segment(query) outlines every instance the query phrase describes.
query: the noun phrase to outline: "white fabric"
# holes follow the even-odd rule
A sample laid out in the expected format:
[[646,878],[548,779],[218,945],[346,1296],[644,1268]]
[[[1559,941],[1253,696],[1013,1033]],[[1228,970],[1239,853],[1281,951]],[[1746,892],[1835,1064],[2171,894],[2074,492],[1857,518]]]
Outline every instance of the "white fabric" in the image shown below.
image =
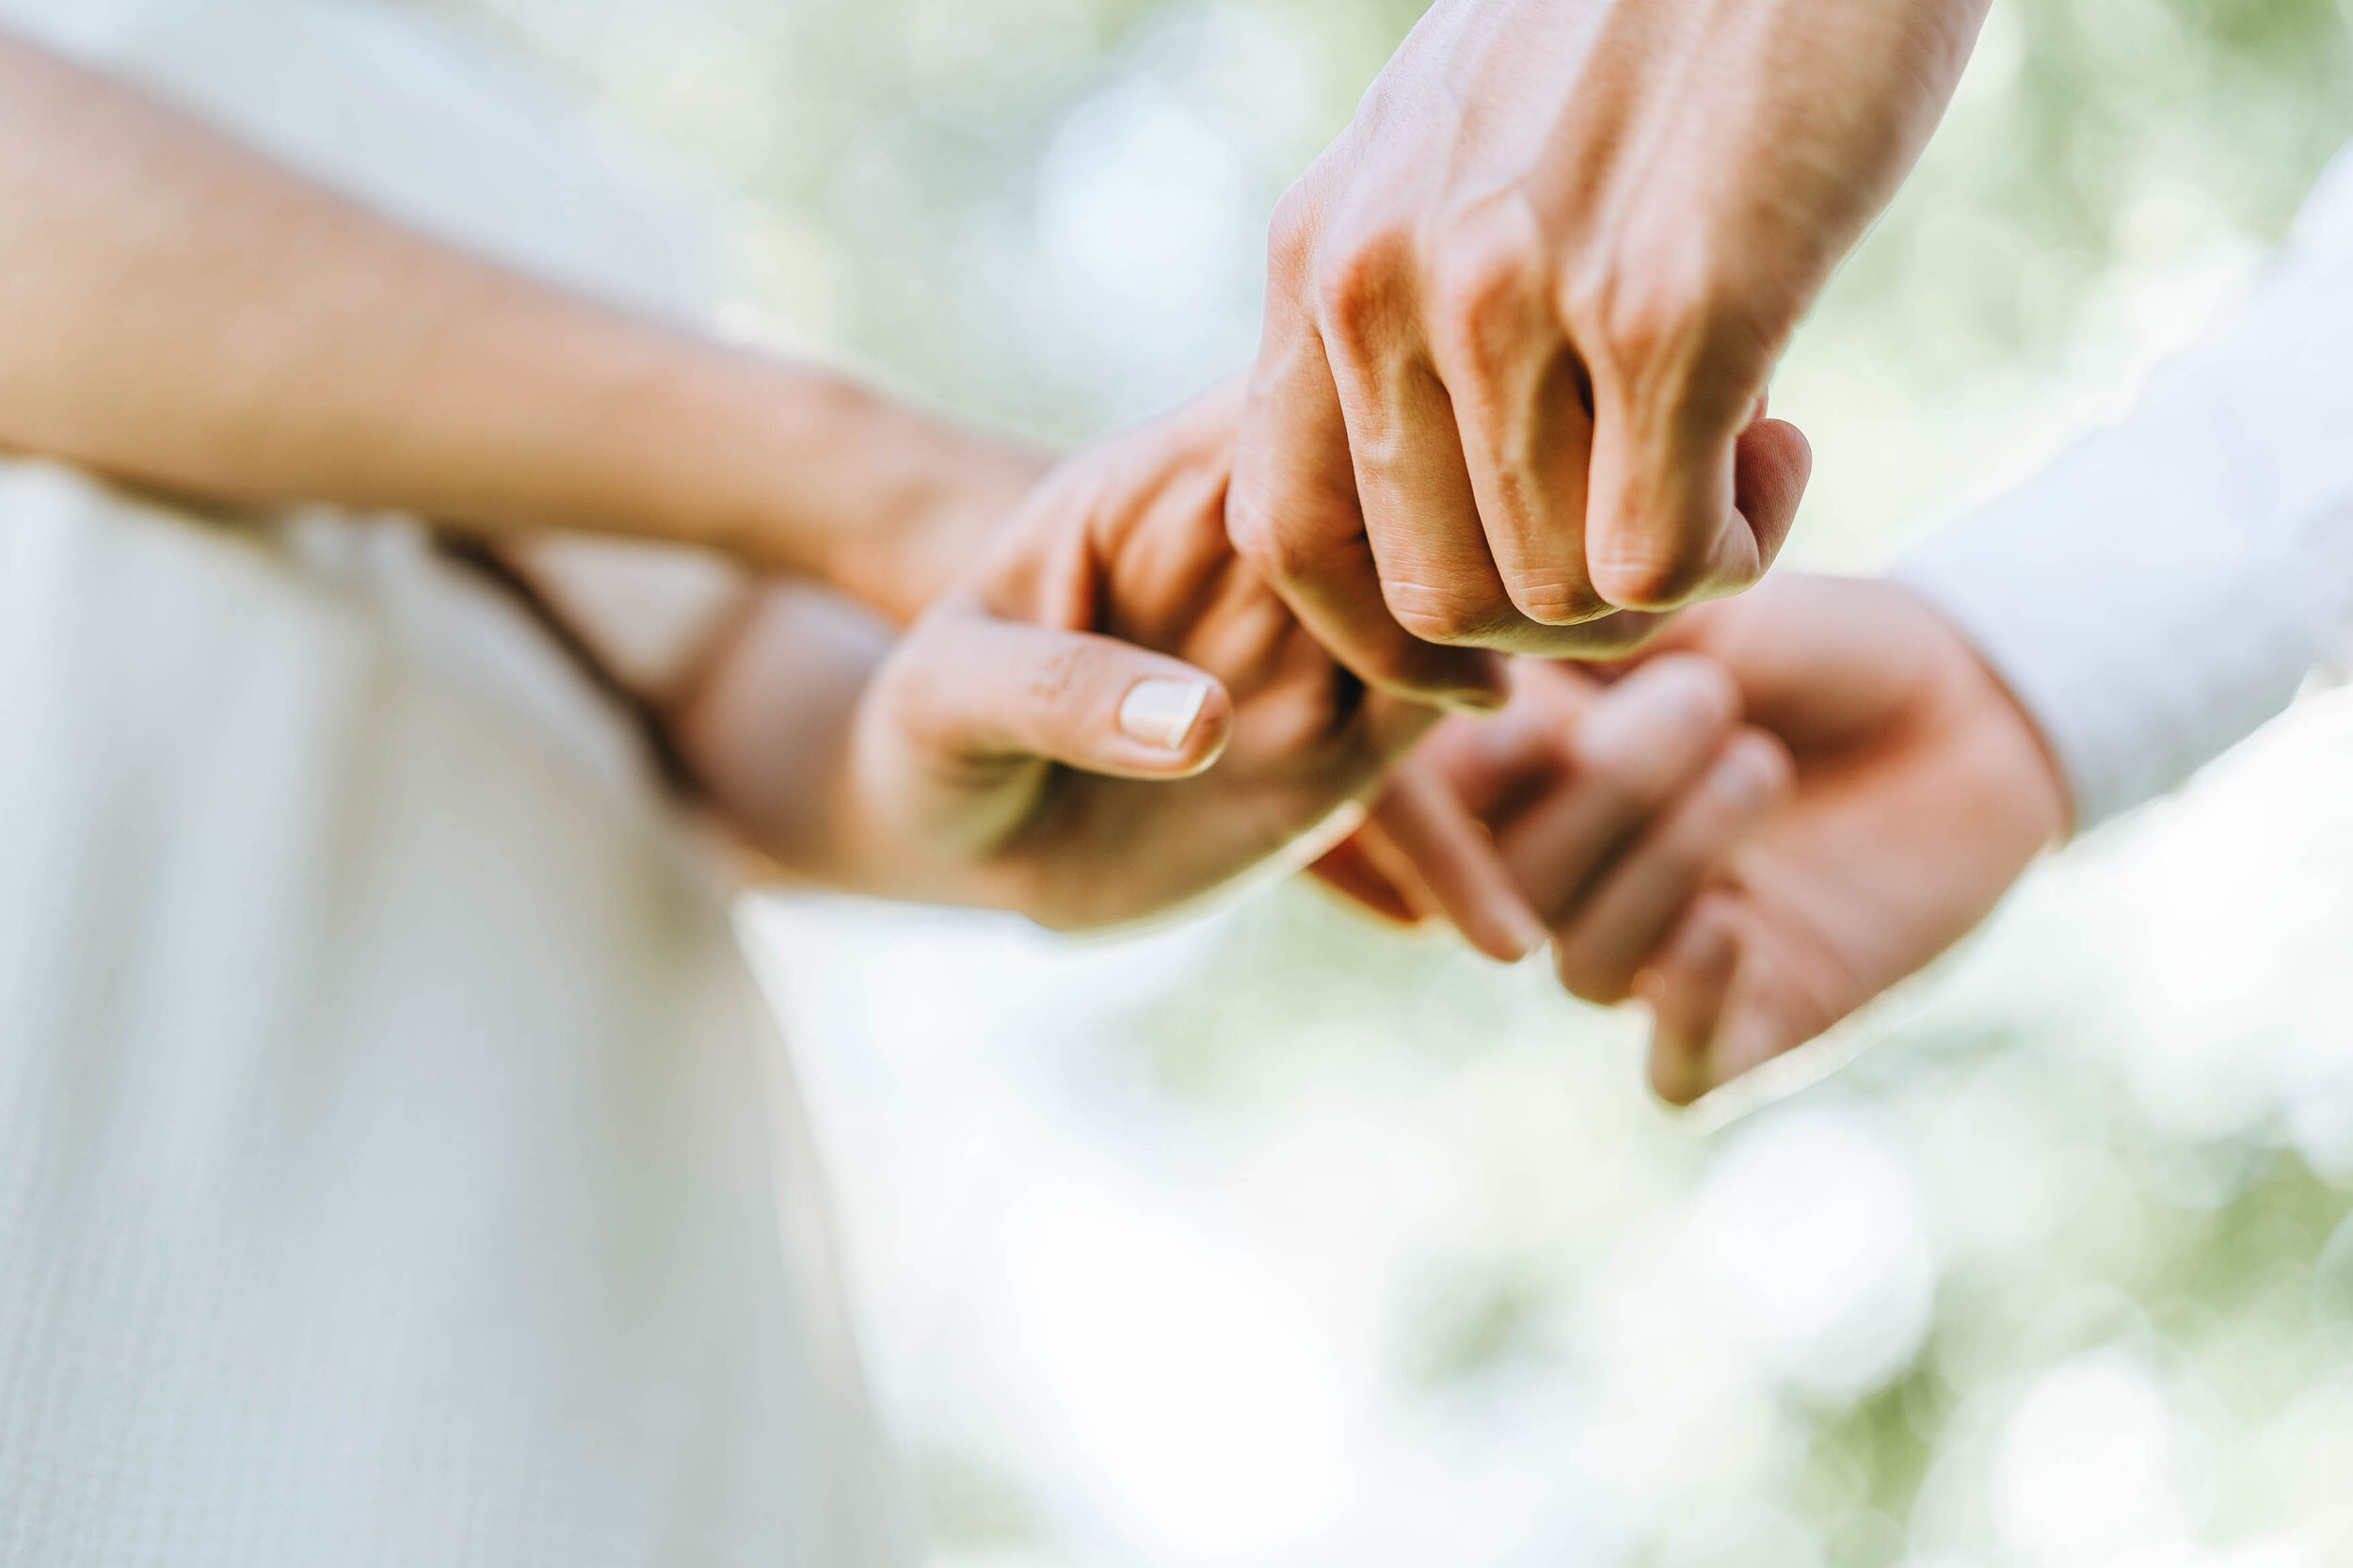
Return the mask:
[[2077,828],[2086,828],[2173,787],[2285,707],[2309,673],[2339,652],[2353,623],[2353,153],[2342,153],[2315,187],[2265,287],[2236,323],[2161,370],[2126,423],[2091,439],[2010,496],[1943,532],[1900,565],[1895,574],[1928,596],[1969,634],[2040,724],[2072,786]]
[[[409,522],[314,513],[260,530],[136,502],[63,468],[0,463],[0,1563],[24,1564],[799,1565],[860,1568],[909,1559],[894,1478],[858,1379],[806,1133],[717,888],[693,856],[626,724],[502,595],[440,559]],[[360,0],[0,0],[0,22],[121,69],[392,211],[598,290],[683,312],[699,289],[686,212],[608,183],[557,114],[460,44]]]

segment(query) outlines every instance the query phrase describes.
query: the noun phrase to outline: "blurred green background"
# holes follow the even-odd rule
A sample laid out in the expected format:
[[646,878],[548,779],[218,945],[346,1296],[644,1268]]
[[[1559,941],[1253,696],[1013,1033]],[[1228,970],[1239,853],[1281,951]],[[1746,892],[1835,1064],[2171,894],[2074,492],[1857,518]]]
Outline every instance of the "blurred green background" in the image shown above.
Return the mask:
[[[1497,970],[1442,938],[1376,932],[1298,888],[1257,887],[1178,929],[1079,945],[990,920],[808,900],[763,900],[744,920],[786,1010],[838,1182],[872,1355],[913,1455],[940,1565],[1637,1564],[1809,1568],[2033,1564],[2296,1568],[2353,1560],[2353,711],[2319,696],[2189,791],[2061,856],[1963,952],[1832,1043],[1845,1069],[1742,1117],[1673,1118],[1640,1089],[1639,1021],[1566,1002],[1537,966]],[[1073,442],[1172,402],[1248,359],[1267,211],[1338,126],[1419,8],[1377,0],[437,0],[530,54],[718,193],[728,215],[729,331],[837,361],[963,419]],[[1832,287],[1783,369],[1774,401],[1814,439],[1817,473],[1793,550],[1813,565],[1863,571],[2123,408],[2152,361],[2206,328],[2256,281],[2305,187],[2353,126],[2345,21],[2326,0],[1998,0],[1974,65],[1918,175]]]

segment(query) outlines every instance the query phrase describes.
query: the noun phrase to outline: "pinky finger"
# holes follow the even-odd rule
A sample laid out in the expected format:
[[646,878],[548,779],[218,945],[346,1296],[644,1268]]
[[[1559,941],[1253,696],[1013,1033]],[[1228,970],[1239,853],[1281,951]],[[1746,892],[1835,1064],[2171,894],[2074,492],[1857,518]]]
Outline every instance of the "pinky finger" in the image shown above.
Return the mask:
[[1433,769],[1410,763],[1399,769],[1373,814],[1373,822],[1409,864],[1440,910],[1479,952],[1504,963],[1516,962],[1543,946],[1549,938],[1541,920],[1512,874],[1487,830],[1476,821],[1453,788]]
[[1702,896],[1665,946],[1662,958],[1637,976],[1634,991],[1649,1007],[1653,1017],[1649,1074],[1654,1091],[1668,1103],[1687,1106],[1713,1087],[1712,1052],[1740,958],[1740,942],[1730,899],[1720,894]]

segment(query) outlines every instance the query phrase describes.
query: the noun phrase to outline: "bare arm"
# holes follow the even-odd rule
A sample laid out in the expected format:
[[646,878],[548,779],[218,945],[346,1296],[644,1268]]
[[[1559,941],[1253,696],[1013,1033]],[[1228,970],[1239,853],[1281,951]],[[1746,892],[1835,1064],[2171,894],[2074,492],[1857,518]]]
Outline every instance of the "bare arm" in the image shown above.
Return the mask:
[[1038,458],[912,415],[830,376],[743,353],[559,291],[405,230],[315,186],[128,89],[0,35],[0,443],[163,488],[237,503],[304,499],[407,509],[495,534],[566,527],[716,547],[753,562],[822,577],[904,620],[919,611],[1044,466]]

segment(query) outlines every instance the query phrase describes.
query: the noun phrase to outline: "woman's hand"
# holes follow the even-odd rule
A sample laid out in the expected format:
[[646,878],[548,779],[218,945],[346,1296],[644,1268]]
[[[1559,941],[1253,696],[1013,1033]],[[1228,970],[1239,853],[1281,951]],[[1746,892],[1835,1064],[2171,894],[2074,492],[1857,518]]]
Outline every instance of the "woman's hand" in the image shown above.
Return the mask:
[[690,754],[729,811],[784,860],[818,879],[889,896],[1009,907],[1058,927],[1091,927],[1140,918],[1205,892],[1290,847],[1366,790],[1438,716],[1433,709],[1368,691],[1331,659],[1226,541],[1224,511],[1241,390],[1237,385],[1063,463],[1015,510],[983,567],[881,654],[837,721],[824,782],[778,792],[772,781],[813,764],[786,754],[824,749],[822,722],[791,740],[761,740],[763,716],[796,676],[808,685],[815,647],[783,616],[748,629],[746,644],[680,718]]

